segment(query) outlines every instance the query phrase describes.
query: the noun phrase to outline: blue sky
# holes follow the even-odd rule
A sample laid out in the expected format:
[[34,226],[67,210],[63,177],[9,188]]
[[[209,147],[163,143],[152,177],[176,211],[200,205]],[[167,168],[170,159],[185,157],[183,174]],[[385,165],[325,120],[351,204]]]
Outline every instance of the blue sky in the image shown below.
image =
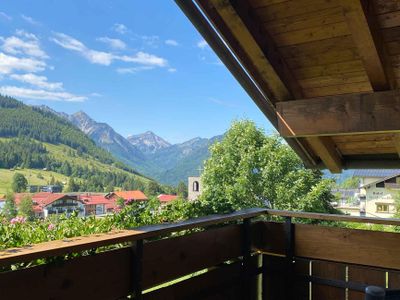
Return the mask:
[[165,1],[153,0],[6,0],[0,2],[0,93],[11,95],[29,104],[45,104],[56,110],[71,113],[82,109],[97,121],[108,123],[118,132],[125,136],[151,130],[172,143],[181,142],[197,136],[208,137],[223,133],[235,118],[251,118],[268,132],[272,130],[270,124],[208,46],[172,0]]

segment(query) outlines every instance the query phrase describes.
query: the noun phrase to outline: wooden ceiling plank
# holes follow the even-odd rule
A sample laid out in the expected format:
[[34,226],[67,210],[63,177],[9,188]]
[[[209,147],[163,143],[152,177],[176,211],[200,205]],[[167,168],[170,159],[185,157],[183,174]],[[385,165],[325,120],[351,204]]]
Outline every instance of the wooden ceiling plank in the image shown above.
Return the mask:
[[387,133],[400,132],[400,124],[397,112],[400,112],[400,90],[389,91],[360,94],[339,95],[277,103],[278,119],[278,128],[281,135],[285,137],[300,137],[317,136],[348,135],[364,133]]
[[[272,82],[270,89],[276,88],[274,85],[278,85],[279,89],[282,90],[283,85],[288,91],[280,95],[270,90],[269,94],[275,95],[275,99],[270,99],[274,104],[277,100],[284,101],[303,97],[301,89],[297,81],[288,67],[285,61],[280,55],[275,45],[274,41],[263,28],[261,23],[257,19],[252,13],[247,1],[241,0],[237,1],[219,0],[210,0],[216,10],[231,30],[236,39],[242,44],[246,45],[247,55],[252,60],[254,65],[264,69],[263,76],[272,76],[276,82]],[[331,148],[332,142],[327,139],[322,137],[321,141],[318,137],[313,139],[313,144],[319,146],[312,148],[328,168],[333,172],[340,172],[342,166],[340,156],[335,157]],[[266,78],[266,82],[270,81]]]
[[331,138],[327,137],[310,137],[306,139],[309,144],[313,150],[317,153],[324,164],[329,170],[332,173],[340,173],[343,167],[342,160],[341,156],[337,150]]
[[393,77],[391,70],[390,65],[382,39],[377,21],[371,1],[363,0],[341,0],[341,4],[344,10],[345,18],[349,28],[352,33],[353,39],[358,49],[363,61],[364,65],[372,86],[375,91],[379,91],[388,90],[396,86],[396,82]]

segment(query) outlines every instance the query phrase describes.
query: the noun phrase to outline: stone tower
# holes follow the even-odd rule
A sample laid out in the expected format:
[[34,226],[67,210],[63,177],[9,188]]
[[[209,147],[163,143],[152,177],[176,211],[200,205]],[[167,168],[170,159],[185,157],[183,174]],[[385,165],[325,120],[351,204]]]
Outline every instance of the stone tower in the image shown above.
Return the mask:
[[188,200],[192,201],[195,200],[201,195],[202,189],[201,179],[200,176],[190,176],[192,177],[188,177]]

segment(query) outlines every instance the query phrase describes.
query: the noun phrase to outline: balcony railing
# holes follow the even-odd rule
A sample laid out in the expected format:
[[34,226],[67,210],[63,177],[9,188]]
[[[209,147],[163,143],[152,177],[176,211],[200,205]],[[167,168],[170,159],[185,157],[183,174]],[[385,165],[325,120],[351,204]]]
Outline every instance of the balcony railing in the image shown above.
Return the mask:
[[[134,299],[330,299],[364,299],[364,289],[370,285],[400,289],[400,235],[395,233],[360,230],[296,223],[297,219],[368,223],[400,226],[400,219],[380,219],[259,209],[249,209],[226,215],[210,216],[174,224],[166,224],[49,242],[0,252],[0,266],[5,267],[18,263],[44,258],[59,257],[64,255],[118,244],[119,248],[72,259],[51,259],[48,263],[24,269],[0,273],[0,294],[2,299],[124,299],[130,295]],[[283,222],[267,220],[270,216],[284,217]]]

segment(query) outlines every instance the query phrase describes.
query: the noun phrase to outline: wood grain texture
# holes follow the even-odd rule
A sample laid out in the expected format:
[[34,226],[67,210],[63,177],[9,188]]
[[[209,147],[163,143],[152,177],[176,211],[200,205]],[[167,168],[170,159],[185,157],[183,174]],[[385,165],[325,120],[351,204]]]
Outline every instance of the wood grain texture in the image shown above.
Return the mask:
[[376,18],[373,5],[371,5],[371,1],[359,0],[341,0],[340,2],[343,8],[346,21],[352,34],[355,43],[363,60],[365,68],[372,86],[375,91],[380,91],[387,90],[396,86],[390,64],[380,31],[380,27]]
[[[369,268],[368,267],[354,266],[350,265],[348,268],[348,280],[351,282],[355,282],[360,283],[367,286],[370,285],[379,286],[385,288],[386,286],[386,273],[384,270]],[[348,295],[348,300],[365,300],[365,293],[362,292],[349,290]]]
[[277,110],[280,117],[278,121],[279,131],[282,136],[289,137],[294,136],[301,137],[310,136],[337,135],[367,133],[372,133],[395,132],[400,131],[400,123],[395,112],[400,112],[400,91],[396,91],[378,92],[366,94],[354,94],[339,96],[334,96],[277,103]]
[[330,137],[324,137],[309,137],[306,139],[309,144],[314,151],[320,158],[326,167],[332,173],[340,173],[343,167],[343,164],[341,155]]
[[29,269],[0,273],[0,285],[1,297],[5,299],[63,299],[67,300],[74,299],[95,299],[102,300],[117,299],[129,295],[133,289],[133,282],[132,273],[133,263],[131,257],[132,252],[129,248],[125,248],[86,257],[82,257],[67,261],[34,267]]
[[[312,276],[315,276],[319,278],[334,280],[346,281],[346,265],[342,264],[323,261],[312,261]],[[313,299],[345,299],[346,290],[343,288],[334,287],[320,284],[312,283],[312,295]]]
[[[370,231],[345,229],[317,226],[296,224],[295,235],[295,243],[296,247],[295,252],[296,256],[339,262],[373,266],[378,267],[400,269],[400,258],[396,254],[400,249],[400,235],[396,233],[376,232]],[[309,241],[319,241],[313,243]]]
[[204,274],[194,277],[173,285],[165,287],[143,295],[143,300],[163,299],[168,300],[191,299],[240,299],[241,296],[240,285],[241,263],[232,263],[234,264],[219,267]]
[[239,224],[229,226],[175,238],[170,238],[144,244],[143,255],[143,285],[145,289],[179,277],[185,275],[222,263],[228,260],[233,260],[242,255],[241,251],[242,233]]

